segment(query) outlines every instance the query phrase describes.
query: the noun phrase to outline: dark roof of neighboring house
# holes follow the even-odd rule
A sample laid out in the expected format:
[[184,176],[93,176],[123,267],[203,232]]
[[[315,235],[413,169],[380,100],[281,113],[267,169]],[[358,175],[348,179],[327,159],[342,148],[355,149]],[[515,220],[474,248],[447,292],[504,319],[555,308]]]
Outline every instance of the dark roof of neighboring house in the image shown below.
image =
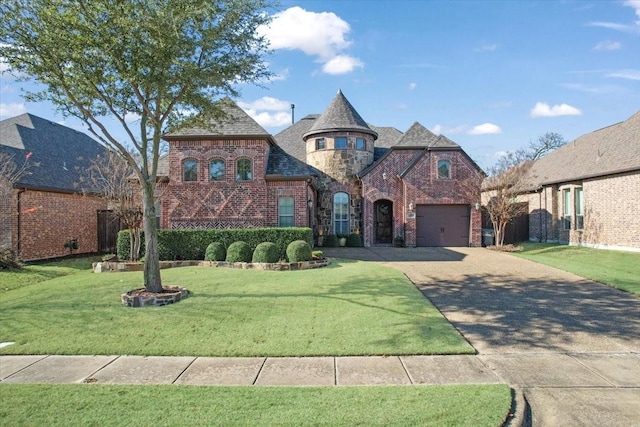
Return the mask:
[[374,139],[378,137],[377,133],[370,128],[355,109],[346,98],[340,90],[323,113],[317,119],[310,128],[303,136],[304,140],[313,135],[321,133],[337,131],[359,131],[373,135]]
[[626,120],[581,136],[535,162],[529,171],[527,180],[529,184],[529,188],[533,190],[545,184],[553,184],[603,176],[632,171],[640,171],[640,110]]
[[89,166],[91,161],[105,152],[105,147],[84,133],[27,113],[19,116],[0,121],[0,151],[12,155],[18,167],[22,165],[28,153],[33,153],[29,156],[27,173],[17,181],[16,186],[46,190],[78,192],[83,190],[81,183],[82,171]]
[[272,136],[244,111],[228,98],[219,101],[226,116],[222,118],[210,120],[206,127],[198,126],[191,127],[187,126],[165,134],[164,138],[169,140],[187,137],[191,139],[204,136],[237,137],[266,137],[272,142]]

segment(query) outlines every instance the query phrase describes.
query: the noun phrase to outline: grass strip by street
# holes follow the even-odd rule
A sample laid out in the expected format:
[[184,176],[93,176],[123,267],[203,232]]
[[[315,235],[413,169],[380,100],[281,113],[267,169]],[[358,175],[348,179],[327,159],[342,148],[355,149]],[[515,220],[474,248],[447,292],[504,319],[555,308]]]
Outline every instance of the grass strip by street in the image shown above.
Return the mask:
[[279,272],[200,267],[182,267],[162,271],[164,284],[186,286],[192,295],[177,304],[162,307],[128,308],[120,304],[120,294],[142,286],[141,272],[98,274],[86,271],[41,282],[36,286],[27,286],[0,294],[0,342],[10,341],[16,344],[0,349],[1,354],[117,355],[256,356],[318,356],[424,354],[473,354],[474,350],[464,339],[400,272],[387,267],[359,261],[336,260],[328,267],[312,270]]
[[0,385],[0,417],[5,425],[84,426],[88,425],[117,426],[134,424],[138,426],[209,425],[214,426],[357,426],[406,426],[415,425],[446,426],[500,426],[510,410],[511,396],[508,386],[498,384],[482,385],[344,387],[218,387],[184,386],[72,385],[6,385]]
[[514,255],[560,269],[613,287],[640,296],[640,253],[597,249],[575,246],[535,243],[523,243],[523,251],[511,253]]

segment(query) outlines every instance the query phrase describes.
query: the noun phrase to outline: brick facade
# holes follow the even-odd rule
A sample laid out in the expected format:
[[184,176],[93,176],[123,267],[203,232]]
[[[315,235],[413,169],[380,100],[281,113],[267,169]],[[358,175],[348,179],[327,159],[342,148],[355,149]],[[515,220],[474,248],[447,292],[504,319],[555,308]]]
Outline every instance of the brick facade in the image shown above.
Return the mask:
[[[416,216],[412,215],[418,205],[470,205],[470,246],[481,246],[481,213],[474,208],[477,201],[461,183],[470,177],[476,167],[461,150],[441,151],[428,151],[413,149],[410,150],[393,150],[363,178],[365,238],[365,245],[374,244],[375,231],[374,206],[378,200],[390,200],[393,204],[393,235],[403,238],[407,246],[416,247],[417,231]],[[449,179],[438,179],[437,164],[439,160],[448,160],[451,165],[451,175]],[[399,175],[420,153],[424,153],[404,176]]]
[[[184,228],[189,229],[269,227],[278,226],[279,216],[279,197],[292,197],[294,201],[294,225],[301,227],[309,226],[310,218],[306,200],[312,200],[315,206],[314,191],[305,180],[265,180],[265,170],[269,152],[268,141],[256,139],[244,139],[222,140],[211,139],[192,141],[171,141],[169,156],[169,182],[158,192],[160,197],[160,228]],[[236,166],[239,159],[248,159],[251,163],[251,179],[246,181],[237,181],[236,176]],[[217,181],[211,181],[209,175],[209,165],[212,160],[223,160],[225,164],[224,178]],[[184,181],[182,174],[183,161],[188,159],[197,161],[197,179],[193,181]]]
[[[640,251],[640,217],[637,212],[638,206],[638,198],[632,195],[640,194],[640,172],[633,172],[544,187],[538,192],[521,196],[521,200],[529,202],[530,221],[529,240],[537,242],[555,242],[593,247]],[[575,210],[577,189],[582,189],[584,206],[583,211],[583,219],[579,220]],[[569,200],[569,221],[564,221],[564,190],[568,190]]]
[[77,239],[79,248],[72,253],[95,253],[98,249],[97,211],[107,209],[107,203],[101,198],[72,193],[60,193],[27,189],[27,190],[15,190],[12,197],[11,234],[11,244],[14,251],[21,260],[25,261],[58,257],[69,255],[71,251],[63,246],[71,239]]

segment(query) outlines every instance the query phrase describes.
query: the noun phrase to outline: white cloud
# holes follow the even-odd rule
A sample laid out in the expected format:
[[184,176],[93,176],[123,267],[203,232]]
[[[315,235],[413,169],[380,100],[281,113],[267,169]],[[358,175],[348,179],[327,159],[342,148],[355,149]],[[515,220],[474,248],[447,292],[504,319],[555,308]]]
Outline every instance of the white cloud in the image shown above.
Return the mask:
[[237,102],[238,106],[246,112],[263,127],[279,127],[287,125],[291,123],[291,112],[290,108],[291,104],[289,101],[281,100],[271,97],[266,96],[250,102]]
[[499,126],[491,123],[484,123],[473,127],[468,133],[471,135],[475,135],[496,134],[501,134],[502,130]]
[[606,41],[602,41],[598,43],[594,46],[593,50],[602,50],[609,51],[620,50],[621,48],[621,43],[619,42],[613,42],[608,40]]
[[607,77],[611,77],[627,79],[632,80],[640,80],[640,70],[637,70],[630,69],[626,70],[621,70],[612,72],[608,74],[607,73]]
[[352,71],[356,68],[361,68],[365,66],[359,59],[352,57],[348,55],[338,55],[325,63],[322,68],[323,72],[333,75],[337,75],[344,74],[348,73]]
[[494,157],[499,159],[509,154],[508,151],[498,151],[494,153]]
[[287,125],[291,123],[291,114],[288,112],[277,112],[273,113],[264,111],[262,112],[257,112],[254,110],[246,110],[247,114],[248,114],[257,122],[264,127],[279,127]]
[[343,74],[352,71],[358,67],[362,67],[363,63],[358,59],[342,53],[353,43],[346,37],[351,29],[349,24],[333,12],[323,12],[319,13],[308,11],[300,7],[295,6],[274,15],[271,24],[259,27],[258,32],[267,39],[272,49],[300,50],[308,55],[317,57],[318,62],[324,63],[323,72],[330,74]]
[[622,24],[610,22],[592,22],[587,25],[605,28],[614,30],[627,33],[633,33],[638,32],[638,26]]
[[543,117],[553,117],[569,115],[580,115],[583,113],[577,108],[564,103],[562,104],[551,106],[548,104],[540,102],[537,102],[533,108],[530,112],[530,116],[534,118]]
[[494,51],[498,48],[497,44],[492,44],[490,45],[483,45],[479,47],[474,49],[477,52],[485,52]]
[[247,110],[267,110],[272,111],[285,110],[290,108],[291,103],[287,101],[281,100],[271,97],[266,96],[248,103],[240,101],[237,103],[242,109]]
[[630,7],[634,9],[636,14],[639,19],[639,20],[636,22],[640,24],[640,0],[626,0],[622,5]]
[[141,116],[139,114],[135,113],[125,113],[124,117],[124,121],[127,123],[132,123],[140,120],[141,118]]
[[469,127],[466,125],[462,125],[454,127],[445,127],[439,124],[435,124],[430,130],[432,132],[437,135],[448,135],[460,133],[464,132]]
[[0,117],[12,117],[26,113],[26,109],[24,103],[0,103]]
[[408,88],[410,91],[414,91],[412,90],[416,89],[417,85],[415,82],[411,82],[412,83],[409,83]]

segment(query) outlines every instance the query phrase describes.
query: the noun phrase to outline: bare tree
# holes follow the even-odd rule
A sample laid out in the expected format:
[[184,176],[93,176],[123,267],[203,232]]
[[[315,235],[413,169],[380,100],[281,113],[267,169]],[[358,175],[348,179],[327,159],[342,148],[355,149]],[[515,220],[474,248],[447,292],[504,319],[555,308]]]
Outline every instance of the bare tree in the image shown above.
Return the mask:
[[488,213],[494,229],[495,237],[495,244],[498,248],[504,246],[505,231],[508,224],[516,217],[528,211],[528,204],[518,203],[518,196],[523,193],[526,187],[526,176],[533,162],[531,161],[525,161],[519,164],[501,171],[494,170],[490,171],[492,176],[486,179],[483,185],[483,190],[489,197],[485,204],[485,208]]
[[537,160],[543,157],[549,153],[566,144],[567,141],[565,141],[562,135],[552,132],[548,132],[541,136],[535,141],[530,141],[527,153],[527,160]]
[[100,194],[109,201],[109,207],[117,218],[123,223],[130,233],[130,250],[129,259],[136,262],[139,258],[141,242],[141,232],[143,216],[142,202],[139,192],[139,188],[135,180],[135,171],[123,156],[112,150],[107,150],[104,155],[98,157],[92,161],[90,166],[84,171],[82,179],[88,188]]
[[12,195],[14,190],[14,186],[24,175],[28,174],[29,160],[31,156],[31,152],[27,153],[24,160],[19,167],[14,160],[14,156],[0,151],[0,243],[0,266],[4,266],[4,268],[15,268],[19,267],[12,249],[11,239],[12,233],[11,215],[12,213]]

